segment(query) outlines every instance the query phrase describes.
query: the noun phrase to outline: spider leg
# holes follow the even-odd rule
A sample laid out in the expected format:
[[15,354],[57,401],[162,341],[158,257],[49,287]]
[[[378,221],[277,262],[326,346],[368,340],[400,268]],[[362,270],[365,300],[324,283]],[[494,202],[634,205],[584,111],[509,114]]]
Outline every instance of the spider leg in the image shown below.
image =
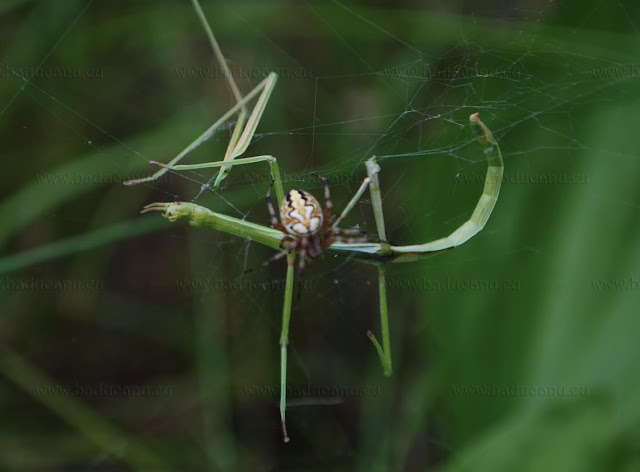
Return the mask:
[[307,255],[307,251],[306,247],[304,247],[300,249],[299,263],[298,268],[298,276],[301,277],[303,276],[305,268]]
[[332,227],[331,230],[333,234],[348,235],[362,235],[366,234],[366,230],[362,229],[345,229],[336,227]]
[[314,174],[323,181],[324,188],[325,208],[324,217],[325,225],[329,225],[336,217],[332,217],[333,204],[330,195],[330,189],[329,182],[327,178],[318,174]]
[[280,247],[281,249],[285,249],[285,244],[289,244],[293,242],[294,240],[295,239],[289,236],[285,236],[281,241],[280,243]]
[[326,245],[328,247],[335,242],[340,242],[348,244],[373,243],[380,241],[376,238],[370,237],[350,238],[338,235],[330,237],[327,241]]
[[287,248],[278,253],[271,257],[269,259],[262,263],[262,266],[266,266],[283,258],[292,251],[291,250],[290,248]]
[[273,187],[274,181],[272,181],[265,198],[270,216],[271,223],[274,228],[279,230],[288,235],[286,228],[281,224],[276,215],[276,213],[271,200],[271,191]]
[[299,252],[299,257],[298,276],[301,277],[304,273],[310,240],[306,237],[303,237],[297,241],[296,248]]

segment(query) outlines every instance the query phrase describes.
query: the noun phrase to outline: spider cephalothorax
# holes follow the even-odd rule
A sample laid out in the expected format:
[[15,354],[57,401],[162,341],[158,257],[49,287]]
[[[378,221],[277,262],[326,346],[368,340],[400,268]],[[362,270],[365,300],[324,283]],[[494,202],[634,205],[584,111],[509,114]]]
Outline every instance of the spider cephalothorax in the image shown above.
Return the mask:
[[336,215],[332,215],[333,205],[330,197],[329,182],[325,177],[319,176],[324,185],[326,207],[324,213],[316,198],[307,192],[299,189],[290,190],[283,201],[280,210],[281,223],[277,218],[270,196],[271,186],[267,194],[266,199],[273,227],[285,233],[281,243],[283,250],[264,263],[268,264],[280,259],[291,252],[296,251],[300,253],[299,268],[300,275],[304,270],[306,258],[313,259],[322,256],[323,251],[337,241],[348,243],[359,243],[376,241],[370,237],[351,238],[343,237],[349,235],[363,235],[366,231],[357,229],[344,229],[332,226]]

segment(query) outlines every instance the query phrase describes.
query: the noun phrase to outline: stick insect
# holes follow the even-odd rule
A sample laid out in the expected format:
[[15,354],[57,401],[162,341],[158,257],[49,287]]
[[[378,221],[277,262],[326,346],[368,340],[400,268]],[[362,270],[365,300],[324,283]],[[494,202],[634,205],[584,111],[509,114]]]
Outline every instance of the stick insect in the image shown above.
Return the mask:
[[[503,162],[499,147],[491,132],[475,112],[470,117],[471,129],[484,151],[488,164],[483,191],[470,218],[448,236],[422,244],[396,246],[389,243],[386,234],[379,178],[380,168],[374,156],[366,161],[367,176],[351,200],[337,218],[333,214],[328,181],[323,178],[326,206],[324,213],[316,199],[305,191],[293,190],[285,195],[277,159],[271,155],[242,157],[250,144],[277,80],[277,74],[272,72],[246,95],[242,96],[198,1],[191,1],[234,97],[235,104],[212,125],[167,164],[151,161],[159,170],[149,177],[126,181],[124,185],[133,185],[156,180],[167,172],[216,168],[220,169],[212,186],[217,190],[234,166],[264,163],[269,166],[272,182],[266,197],[271,218],[272,228],[218,213],[196,204],[185,202],[156,202],[145,206],[141,213],[158,211],[171,221],[186,219],[193,226],[210,228],[263,244],[279,251],[267,263],[286,258],[287,269],[282,314],[282,323],[280,339],[280,416],[284,441],[289,442],[286,424],[287,351],[294,284],[295,260],[299,256],[298,272],[301,273],[307,258],[315,258],[325,250],[352,257],[377,266],[378,277],[381,343],[370,330],[367,334],[379,356],[385,376],[392,375],[392,365],[386,287],[385,266],[390,263],[415,261],[463,244],[483,229],[497,202],[503,175]],[[235,118],[236,122],[223,159],[219,161],[189,165],[178,165],[179,161],[196,148],[228,121]],[[341,229],[338,225],[349,213],[368,189],[370,193],[378,237],[376,240],[362,236],[359,231]],[[279,222],[271,203],[270,194],[273,187],[282,214]],[[255,104],[249,113],[248,106],[254,100]]]

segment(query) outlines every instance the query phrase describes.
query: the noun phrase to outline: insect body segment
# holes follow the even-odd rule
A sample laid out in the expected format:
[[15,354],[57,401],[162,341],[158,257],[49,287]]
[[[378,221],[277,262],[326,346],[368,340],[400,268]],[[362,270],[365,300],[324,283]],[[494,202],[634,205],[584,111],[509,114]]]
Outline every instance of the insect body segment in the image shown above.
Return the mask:
[[296,236],[311,235],[317,233],[321,227],[323,222],[323,214],[319,202],[310,194],[302,190],[290,190],[287,195],[281,206],[281,220],[283,225],[289,234]]

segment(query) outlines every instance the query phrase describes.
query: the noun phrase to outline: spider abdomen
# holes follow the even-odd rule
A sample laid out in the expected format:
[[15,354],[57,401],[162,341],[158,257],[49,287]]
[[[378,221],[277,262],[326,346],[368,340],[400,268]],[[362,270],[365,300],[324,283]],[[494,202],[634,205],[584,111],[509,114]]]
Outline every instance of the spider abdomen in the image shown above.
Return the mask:
[[314,234],[319,230],[323,222],[323,214],[319,202],[310,194],[302,190],[290,190],[283,202],[281,208],[281,220],[283,225],[289,234],[296,236],[306,236]]

